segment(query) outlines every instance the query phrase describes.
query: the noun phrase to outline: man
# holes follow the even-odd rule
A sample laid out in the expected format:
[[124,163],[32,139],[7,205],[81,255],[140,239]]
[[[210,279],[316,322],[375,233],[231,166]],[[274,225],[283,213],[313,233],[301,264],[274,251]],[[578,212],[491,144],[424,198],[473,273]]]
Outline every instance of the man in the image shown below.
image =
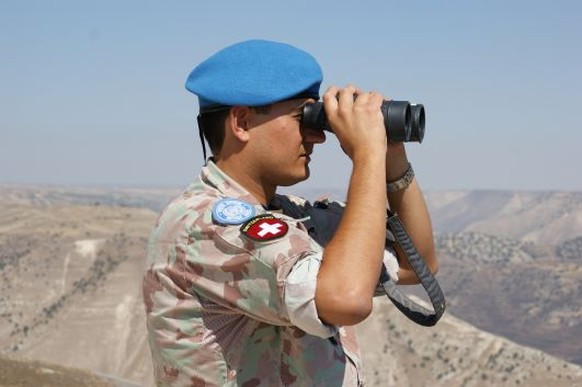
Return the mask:
[[308,178],[310,158],[314,145],[325,141],[323,131],[301,128],[302,106],[318,100],[322,73],[314,57],[290,45],[254,39],[227,47],[198,65],[189,76],[185,87],[198,96],[200,108],[199,126],[213,153],[196,181],[164,209],[151,235],[148,253],[149,262],[144,281],[144,296],[156,382],[161,386],[280,386],[348,386],[365,384],[353,326],[369,316],[383,261],[400,283],[415,283],[417,279],[405,260],[399,260],[400,268],[394,267],[395,257],[386,249],[386,204],[399,215],[433,273],[437,265],[428,213],[402,144],[388,144],[380,107],[385,97],[375,92],[365,92],[352,86],[341,88],[331,86],[322,97],[329,124],[353,165],[345,208],[327,200],[313,204],[275,193],[278,186],[289,186]]

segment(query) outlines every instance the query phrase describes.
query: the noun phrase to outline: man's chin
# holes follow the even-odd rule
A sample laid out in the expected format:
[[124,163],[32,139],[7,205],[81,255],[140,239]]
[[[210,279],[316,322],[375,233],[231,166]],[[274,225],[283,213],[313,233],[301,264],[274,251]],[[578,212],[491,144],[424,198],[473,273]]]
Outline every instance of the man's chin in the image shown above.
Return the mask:
[[310,177],[310,171],[309,167],[306,166],[303,174],[302,175],[298,175],[291,178],[286,181],[281,183],[280,186],[292,186],[306,180]]

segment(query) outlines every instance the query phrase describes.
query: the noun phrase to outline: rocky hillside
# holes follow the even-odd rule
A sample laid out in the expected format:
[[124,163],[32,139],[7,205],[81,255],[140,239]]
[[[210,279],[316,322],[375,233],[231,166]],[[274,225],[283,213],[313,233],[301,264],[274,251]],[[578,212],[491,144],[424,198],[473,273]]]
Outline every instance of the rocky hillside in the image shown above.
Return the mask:
[[519,343],[538,348],[582,365],[582,350],[573,338],[582,335],[582,192],[514,192],[476,191],[472,192],[440,192],[427,194],[427,199],[435,227],[437,245],[441,262],[440,279],[447,295],[450,312],[483,329],[510,338]]
[[2,202],[0,212],[0,351],[32,359],[54,362],[64,365],[100,371],[140,382],[149,381],[150,366],[144,329],[143,308],[141,299],[140,276],[144,265],[146,236],[157,215],[152,210],[125,207],[48,205],[39,208]]
[[[437,229],[436,239],[441,259],[439,279],[449,302],[448,314],[435,328],[421,328],[406,320],[383,298],[377,300],[374,315],[360,327],[369,381],[378,386],[488,386],[492,385],[563,386],[582,385],[581,368],[562,359],[581,362],[578,341],[581,331],[582,270],[580,250],[582,233],[546,240],[529,233],[488,233],[478,227],[496,222],[494,217],[483,223],[469,213],[474,220],[461,229],[440,225],[446,232]],[[146,340],[140,286],[147,234],[157,215],[157,210],[174,194],[172,190],[102,190],[95,188],[4,187],[0,189],[0,352],[34,361],[44,361],[117,376],[147,386],[152,385],[151,366]],[[454,198],[467,201],[467,195],[454,194],[441,200],[453,207]],[[495,207],[480,197],[484,206],[504,208],[494,194]],[[544,212],[539,201],[533,200],[539,211]],[[536,235],[548,235],[542,226]],[[450,219],[460,225],[460,216]],[[528,347],[548,350],[552,355]],[[429,200],[429,206],[435,206],[434,197]],[[518,212],[525,214],[528,210],[521,208]],[[566,219],[576,218],[570,212]]]
[[450,311],[477,326],[490,332],[510,338],[517,342],[538,348],[576,363],[582,363],[582,354],[579,343],[572,338],[582,335],[582,257],[574,239],[563,242],[556,246],[543,246],[501,237],[470,232],[439,235],[437,241],[441,259],[440,280],[445,290]]
[[385,299],[376,299],[372,317],[359,326],[360,337],[369,385],[387,387],[412,386],[418,387],[455,386],[489,387],[494,386],[538,386],[569,387],[582,385],[582,367],[569,363],[538,350],[518,345],[504,338],[483,331],[449,314],[445,315],[435,327],[428,328],[415,325],[408,320]]
[[0,387],[32,387],[36,386],[51,387],[117,387],[112,383],[90,372],[38,361],[31,361],[4,356],[0,356]]

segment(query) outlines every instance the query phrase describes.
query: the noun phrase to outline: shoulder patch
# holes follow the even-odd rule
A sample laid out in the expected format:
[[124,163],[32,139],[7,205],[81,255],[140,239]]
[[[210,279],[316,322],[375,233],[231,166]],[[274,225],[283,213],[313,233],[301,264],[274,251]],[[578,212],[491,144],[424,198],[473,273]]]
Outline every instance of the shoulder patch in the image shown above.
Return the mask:
[[212,217],[215,222],[226,225],[236,225],[241,224],[250,219],[255,215],[255,209],[253,205],[244,201],[232,198],[226,198],[220,200],[214,204],[212,211]]
[[288,224],[282,220],[277,218],[270,214],[262,214],[254,217],[241,226],[240,231],[247,237],[253,240],[260,241],[267,241],[283,237],[287,232],[289,228]]

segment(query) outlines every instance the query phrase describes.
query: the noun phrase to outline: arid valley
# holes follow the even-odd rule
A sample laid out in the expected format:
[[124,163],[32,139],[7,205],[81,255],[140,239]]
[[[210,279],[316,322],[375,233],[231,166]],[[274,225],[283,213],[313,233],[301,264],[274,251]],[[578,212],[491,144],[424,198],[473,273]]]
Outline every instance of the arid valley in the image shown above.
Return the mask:
[[[582,246],[582,192],[445,191],[427,193],[441,265],[437,277],[447,297],[448,306],[444,318],[433,328],[420,327],[408,320],[384,298],[377,298],[373,315],[359,327],[369,385],[377,386],[582,386]],[[69,372],[91,372],[107,386],[153,386],[140,288],[148,233],[162,207],[180,189],[19,186],[1,186],[0,192],[0,387],[45,369],[38,378],[49,380],[57,367],[68,367]],[[8,370],[23,369],[21,376]],[[411,286],[410,293],[417,294],[419,290]]]

